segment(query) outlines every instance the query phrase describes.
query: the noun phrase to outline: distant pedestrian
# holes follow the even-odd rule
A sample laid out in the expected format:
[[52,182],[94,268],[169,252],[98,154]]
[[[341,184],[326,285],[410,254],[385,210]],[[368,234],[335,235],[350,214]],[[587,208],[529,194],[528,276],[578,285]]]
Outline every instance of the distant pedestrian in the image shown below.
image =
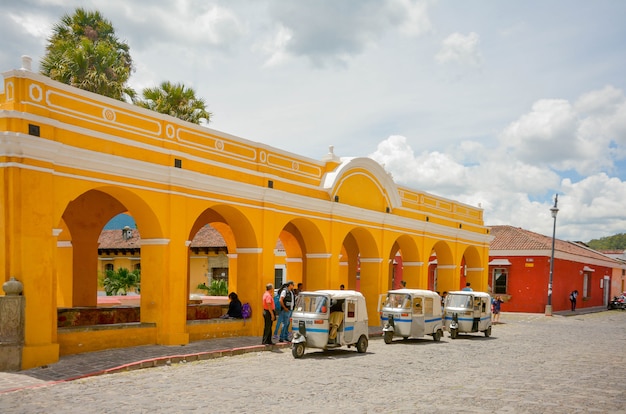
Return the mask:
[[299,294],[303,291],[303,282],[302,284],[301,282],[297,284],[297,288],[293,290],[296,297],[297,298]]
[[571,310],[574,311],[576,310],[576,306],[577,300],[578,292],[579,291],[575,290],[571,292],[569,297],[571,304]]
[[344,284],[341,284],[340,286],[340,290],[344,290],[345,288]]
[[279,301],[281,308],[277,325],[278,326],[283,325],[280,331],[280,335],[279,342],[289,342],[289,331],[290,319],[292,315],[293,308],[295,304],[295,296],[293,292],[294,286],[294,281],[287,281],[286,286],[281,293]]
[[448,292],[446,291],[444,291],[441,297],[441,304],[442,308],[444,307],[446,298],[448,294]]
[[462,290],[463,291],[473,291],[473,289],[469,286],[471,286],[470,282],[467,282],[465,286]]
[[504,301],[502,300],[501,296],[496,296],[496,297],[492,299],[492,309],[493,323],[499,323],[500,312],[501,310],[501,305]]
[[263,309],[264,325],[263,337],[262,344],[269,345],[274,345],[271,338],[273,321],[276,319],[275,312],[275,307],[273,297],[271,293],[273,290],[273,285],[270,283],[266,285],[266,291],[263,295],[262,300]]
[[406,288],[406,281],[403,280],[401,281],[400,282],[402,288]]

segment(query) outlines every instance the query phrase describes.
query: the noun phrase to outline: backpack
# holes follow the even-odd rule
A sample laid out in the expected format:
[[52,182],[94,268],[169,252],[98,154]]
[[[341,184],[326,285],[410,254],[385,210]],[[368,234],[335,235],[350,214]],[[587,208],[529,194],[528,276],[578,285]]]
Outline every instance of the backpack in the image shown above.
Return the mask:
[[285,287],[284,284],[276,293],[274,297],[275,311],[278,312],[282,309],[280,302],[280,296]]
[[281,310],[280,299],[280,290],[275,294],[274,299],[275,311],[279,311]]
[[245,320],[250,318],[251,317],[252,309],[250,304],[246,302],[242,306],[242,314],[245,324]]

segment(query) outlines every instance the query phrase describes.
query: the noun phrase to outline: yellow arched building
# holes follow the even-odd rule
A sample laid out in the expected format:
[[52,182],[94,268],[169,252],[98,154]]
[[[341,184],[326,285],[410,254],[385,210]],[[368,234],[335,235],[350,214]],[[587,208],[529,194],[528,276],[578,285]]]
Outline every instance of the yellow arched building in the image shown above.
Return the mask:
[[[334,288],[341,284],[354,288],[359,270],[360,289],[367,299],[370,325],[378,325],[377,296],[390,286],[393,258],[400,252],[407,287],[427,288],[429,258],[436,254],[438,290],[455,290],[466,277],[476,290],[487,290],[489,235],[480,209],[397,185],[379,164],[368,158],[340,159],[331,151],[320,162],[60,84],[26,69],[4,72],[4,92],[0,97],[0,194],[2,198],[0,263],[5,281],[13,276],[23,283],[26,302],[25,331],[22,365],[24,369],[56,362],[60,355],[144,344],[178,345],[207,337],[262,334],[261,297],[266,283],[274,281],[274,249],[279,238],[285,249],[284,262],[290,279],[304,284],[306,290]],[[140,323],[77,329],[57,328],[57,308],[97,305],[98,238],[105,224],[119,212],[132,215],[141,234],[141,282]],[[252,321],[210,321],[188,324],[185,317],[189,290],[190,240],[207,223],[219,230],[228,247],[229,287],[253,307]]]

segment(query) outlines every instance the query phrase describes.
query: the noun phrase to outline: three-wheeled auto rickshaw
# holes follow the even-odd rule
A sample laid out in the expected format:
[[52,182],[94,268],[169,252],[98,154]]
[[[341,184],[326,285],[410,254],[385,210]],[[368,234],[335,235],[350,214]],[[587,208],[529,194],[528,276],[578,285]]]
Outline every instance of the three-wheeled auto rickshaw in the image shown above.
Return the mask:
[[431,335],[435,341],[439,341],[443,334],[443,324],[441,302],[441,297],[435,292],[429,290],[409,289],[396,289],[380,295],[378,309],[380,315],[384,340],[387,345],[392,342],[394,335],[406,339],[410,337],[418,338],[427,335]]
[[301,292],[298,296],[292,315],[292,328],[293,332],[292,345],[292,353],[295,358],[301,358],[304,354],[306,347],[324,349],[324,350],[355,345],[358,352],[363,353],[367,351],[369,337],[368,318],[365,298],[361,293],[351,290],[321,290],[309,292]]
[[444,305],[444,317],[445,325],[452,339],[455,339],[459,333],[464,333],[483,332],[486,337],[491,336],[491,297],[488,293],[471,291],[453,291],[448,293]]

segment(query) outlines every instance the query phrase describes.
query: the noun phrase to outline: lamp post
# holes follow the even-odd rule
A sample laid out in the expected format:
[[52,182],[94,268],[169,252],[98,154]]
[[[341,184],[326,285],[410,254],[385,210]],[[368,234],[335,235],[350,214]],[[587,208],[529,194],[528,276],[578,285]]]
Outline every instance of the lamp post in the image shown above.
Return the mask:
[[553,227],[552,242],[551,255],[549,277],[547,304],[545,308],[545,316],[552,316],[552,292],[554,263],[555,245],[555,240],[556,220],[557,214],[559,210],[557,207],[558,199],[558,194],[555,194],[554,205],[550,210],[553,221]]

